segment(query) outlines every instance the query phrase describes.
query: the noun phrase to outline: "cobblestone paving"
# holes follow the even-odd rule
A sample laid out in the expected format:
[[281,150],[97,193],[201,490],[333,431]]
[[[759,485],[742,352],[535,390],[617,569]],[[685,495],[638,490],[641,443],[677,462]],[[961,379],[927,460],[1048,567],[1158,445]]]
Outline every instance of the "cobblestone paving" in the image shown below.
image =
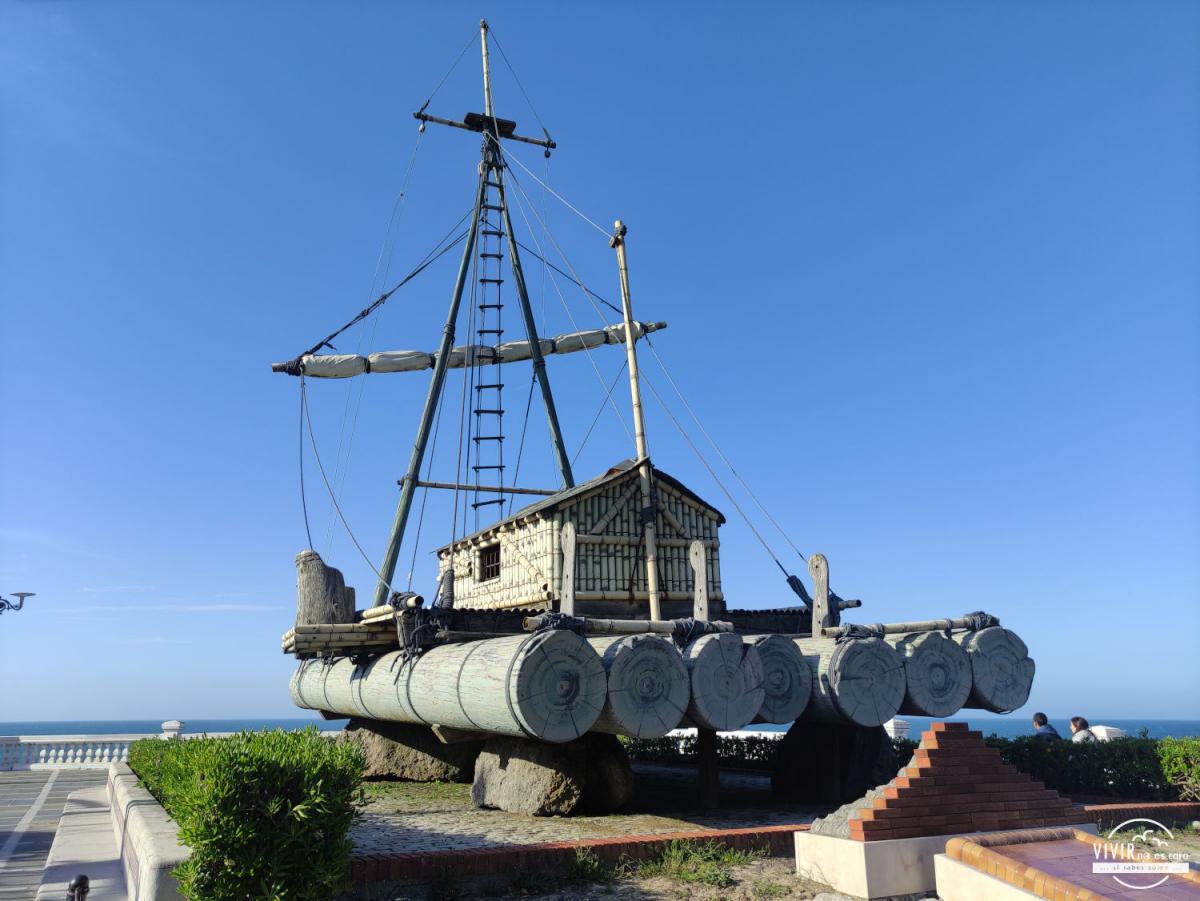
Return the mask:
[[65,770],[0,772],[0,901],[26,901],[34,897],[45,861],[69,792],[102,784],[107,776],[104,770]]
[[635,763],[638,794],[628,810],[620,814],[601,816],[535,817],[474,808],[470,800],[470,785],[422,785],[395,783],[377,787],[368,806],[350,830],[357,854],[382,854],[504,846],[685,831],[711,830],[805,823],[828,809],[780,802],[771,795],[768,774],[722,772],[722,808],[713,811],[699,807],[697,777],[692,769]]

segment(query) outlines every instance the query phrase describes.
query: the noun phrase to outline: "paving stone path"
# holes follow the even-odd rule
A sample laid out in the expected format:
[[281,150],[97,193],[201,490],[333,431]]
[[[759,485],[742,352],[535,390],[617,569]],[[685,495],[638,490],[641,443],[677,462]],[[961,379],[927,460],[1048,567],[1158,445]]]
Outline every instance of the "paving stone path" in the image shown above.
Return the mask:
[[0,901],[27,901],[34,897],[49,850],[68,794],[76,790],[103,784],[106,777],[105,770],[44,770],[0,773]]
[[626,812],[601,816],[535,817],[474,808],[470,800],[470,785],[419,785],[394,783],[379,787],[351,830],[356,855],[477,848],[687,831],[714,830],[805,823],[829,808],[778,802],[771,793],[769,775],[728,771],[721,774],[722,808],[708,811],[700,806],[698,785],[694,769],[636,763],[637,797]]

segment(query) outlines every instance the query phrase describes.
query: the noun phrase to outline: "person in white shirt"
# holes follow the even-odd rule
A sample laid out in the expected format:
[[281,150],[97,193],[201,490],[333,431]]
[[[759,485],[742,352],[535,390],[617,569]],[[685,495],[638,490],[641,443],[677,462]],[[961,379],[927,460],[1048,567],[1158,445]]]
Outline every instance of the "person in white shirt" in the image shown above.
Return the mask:
[[1084,717],[1078,716],[1070,718],[1070,726],[1073,742],[1093,742],[1097,740],[1096,736],[1091,730],[1088,721]]

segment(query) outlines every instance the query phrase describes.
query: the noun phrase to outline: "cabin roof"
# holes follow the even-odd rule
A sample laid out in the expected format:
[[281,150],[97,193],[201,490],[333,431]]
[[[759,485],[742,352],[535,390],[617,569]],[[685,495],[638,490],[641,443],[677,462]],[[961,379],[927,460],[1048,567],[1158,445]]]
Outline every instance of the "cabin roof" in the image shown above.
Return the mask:
[[[637,460],[625,459],[613,466],[603,474],[526,506],[476,532],[437,549],[441,552],[499,528],[506,524],[535,514],[554,510],[586,494],[611,482],[618,481],[636,469]],[[726,520],[721,511],[707,502],[684,484],[657,467],[653,467],[655,480],[664,482],[701,506],[715,512],[722,525]]]

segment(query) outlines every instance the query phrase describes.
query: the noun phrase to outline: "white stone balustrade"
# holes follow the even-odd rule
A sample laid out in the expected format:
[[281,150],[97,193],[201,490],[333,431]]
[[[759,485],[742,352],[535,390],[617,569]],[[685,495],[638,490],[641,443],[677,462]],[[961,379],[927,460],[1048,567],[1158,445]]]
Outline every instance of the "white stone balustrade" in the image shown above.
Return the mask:
[[[80,735],[0,736],[0,771],[11,771],[53,769],[92,769],[107,768],[110,763],[127,763],[130,745],[135,741],[145,739],[186,739],[202,737],[218,737],[236,734],[231,732],[206,732],[182,734],[183,723],[177,720],[163,722],[161,733]],[[338,735],[337,731],[322,731],[322,735],[329,737]]]

